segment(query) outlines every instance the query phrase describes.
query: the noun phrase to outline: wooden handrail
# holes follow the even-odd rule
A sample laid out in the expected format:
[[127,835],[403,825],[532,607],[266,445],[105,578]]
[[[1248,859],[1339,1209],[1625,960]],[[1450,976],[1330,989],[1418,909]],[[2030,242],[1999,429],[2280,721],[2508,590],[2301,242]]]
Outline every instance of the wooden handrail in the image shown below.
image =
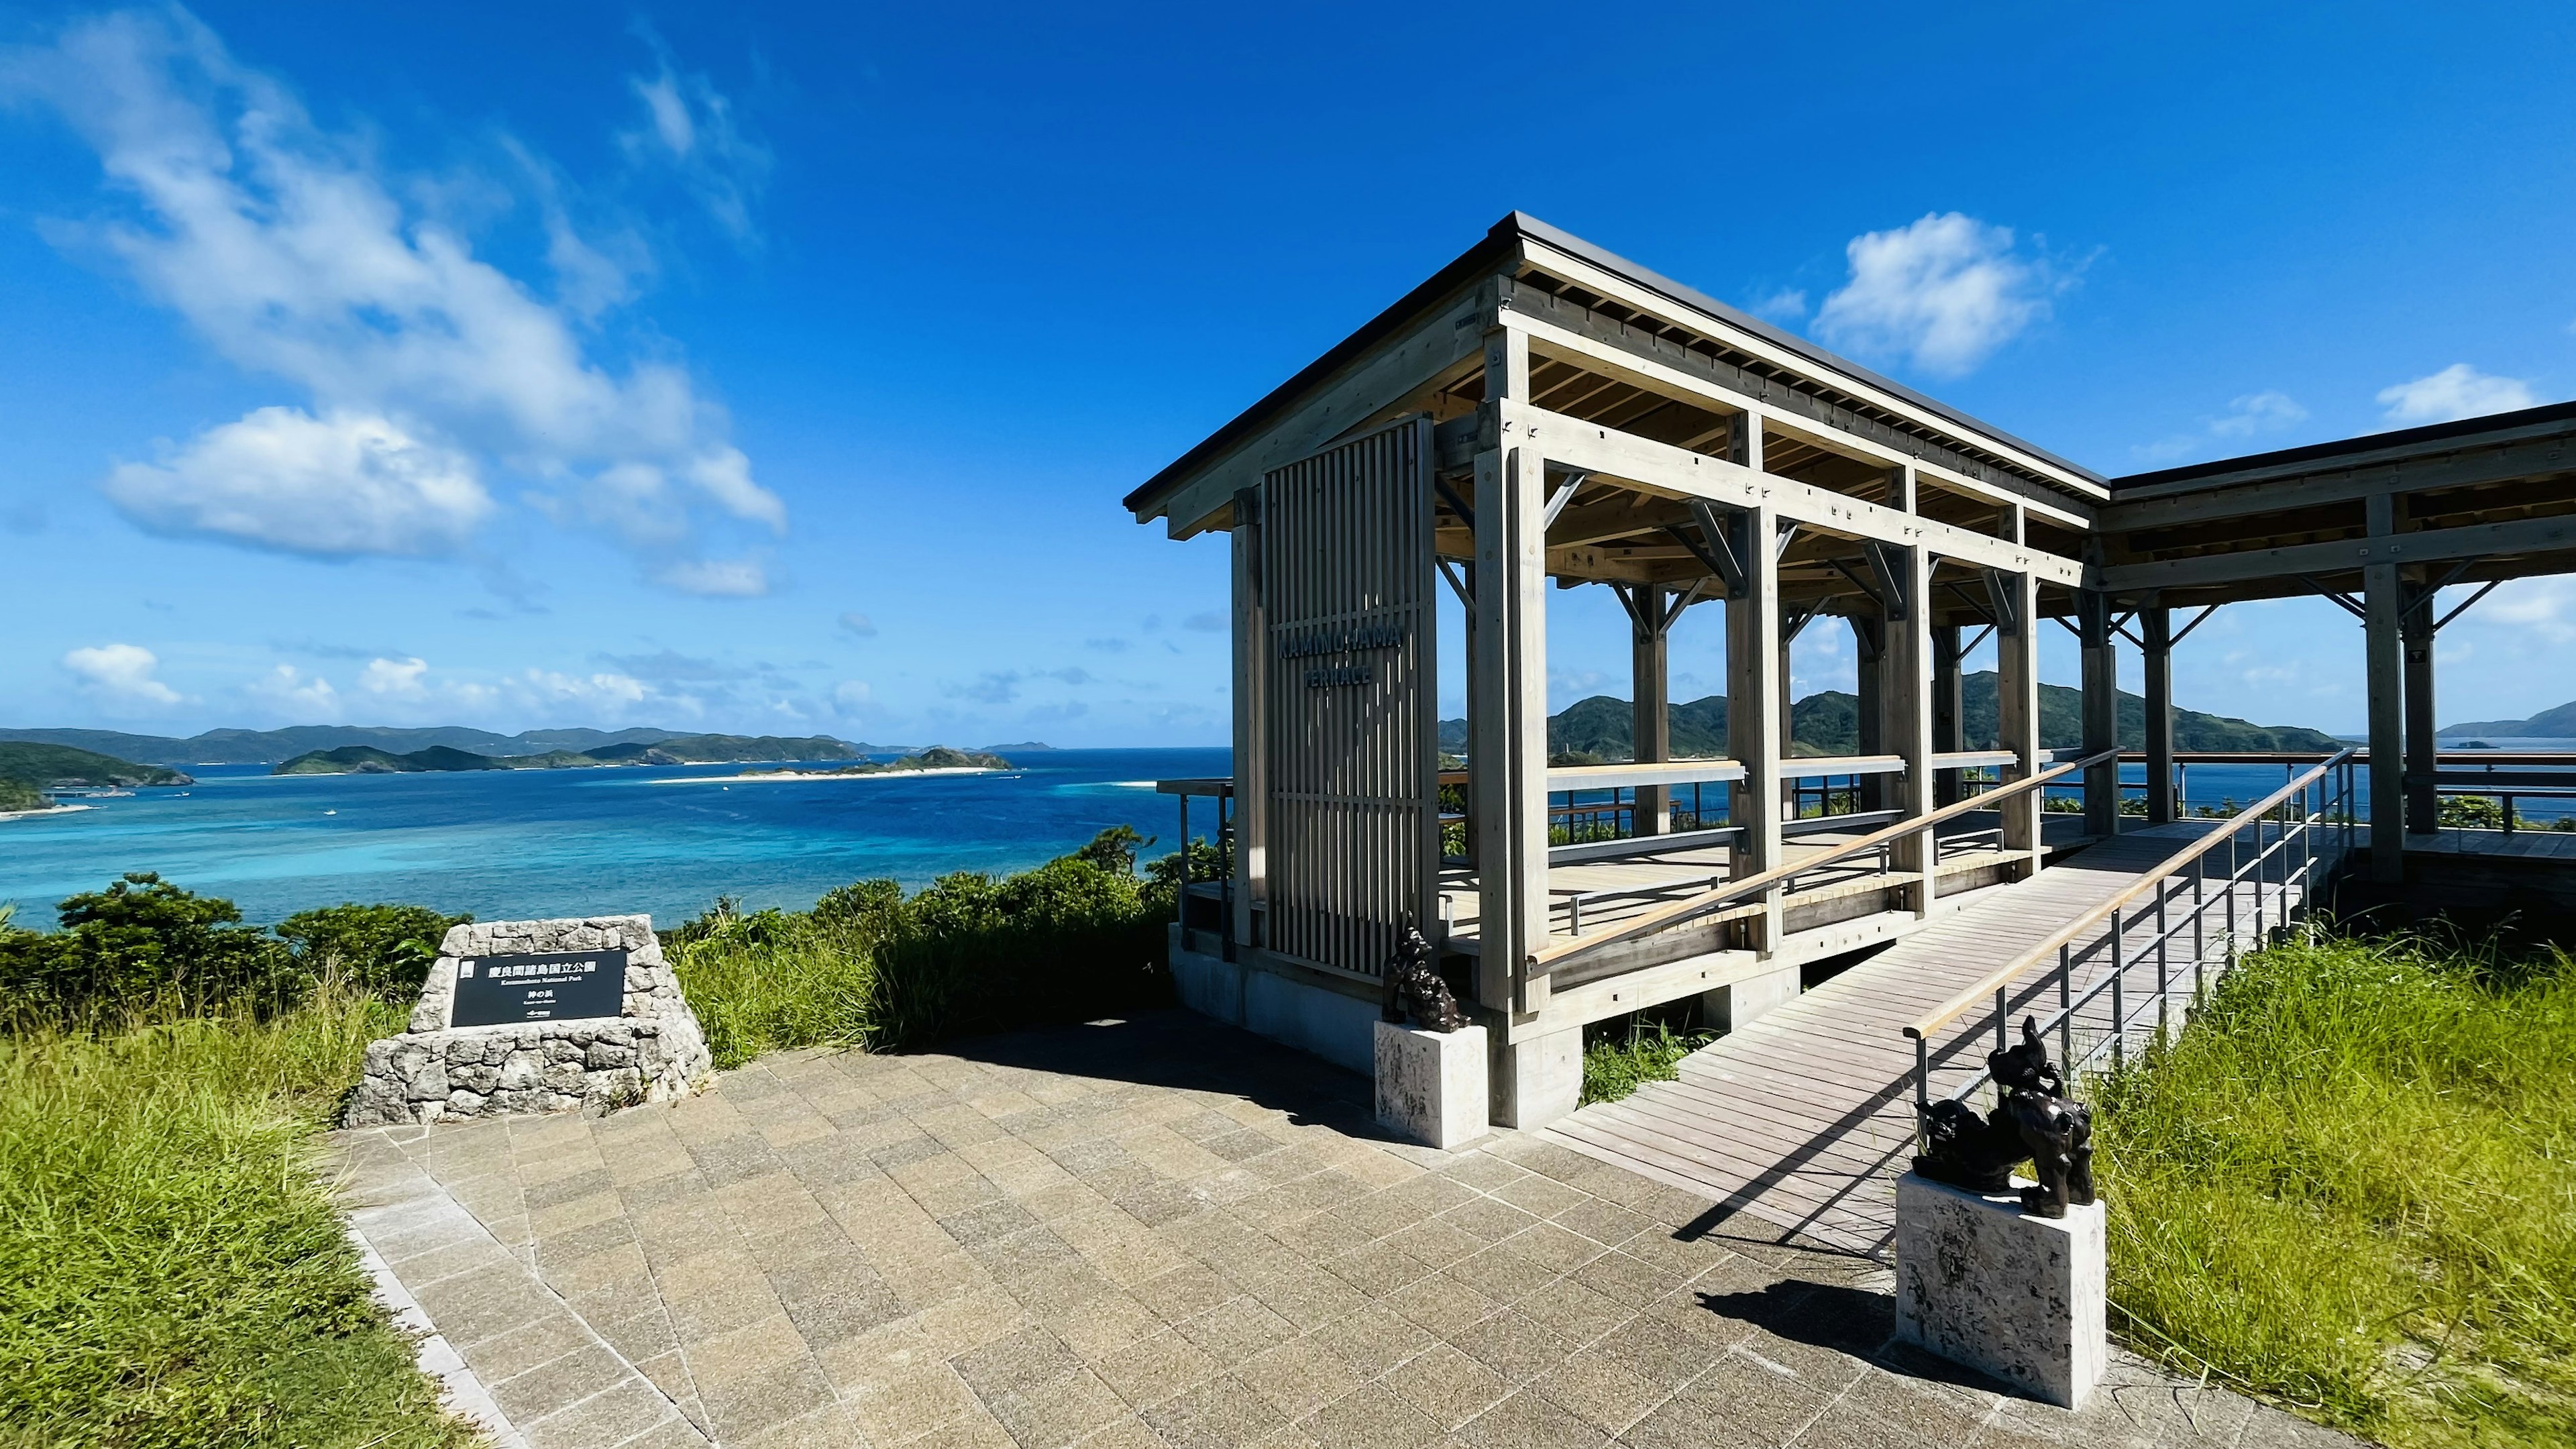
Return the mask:
[[1631,918],[1601,932],[1572,938],[1527,955],[1524,975],[1543,975],[1575,955],[1658,930],[1705,911],[1719,909],[1745,896],[1759,894],[1784,881],[1905,836],[1921,832],[1956,816],[1992,808],[1999,800],[2043,786],[2070,773],[2112,760],[2119,754],[2114,748],[2075,760],[1919,816],[1914,816],[1825,852],[1711,889],[1707,892]]
[[2119,911],[2237,833],[2246,825],[2355,755],[2356,748],[2347,748],[2314,765],[2265,799],[2247,807],[2221,827],[2170,856],[2128,888],[2087,911],[2083,915],[1903,1029],[1907,1038],[1923,1041],[1973,1007],[1990,1002],[1995,992],[2025,971],[2067,945],[2114,912]]

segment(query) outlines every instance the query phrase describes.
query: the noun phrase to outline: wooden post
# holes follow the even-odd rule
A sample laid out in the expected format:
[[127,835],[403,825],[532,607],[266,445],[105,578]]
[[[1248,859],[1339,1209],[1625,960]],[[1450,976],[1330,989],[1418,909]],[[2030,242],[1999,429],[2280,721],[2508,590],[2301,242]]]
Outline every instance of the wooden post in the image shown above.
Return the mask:
[[[1726,600],[1729,750],[1745,769],[1744,778],[1730,786],[1731,823],[1741,828],[1730,857],[1735,878],[1743,878],[1772,869],[1784,861],[1781,759],[1788,749],[1783,722],[1777,537],[1778,515],[1769,506],[1756,506],[1741,513],[1737,547],[1744,587]],[[1780,945],[1780,891],[1767,892],[1754,947],[1766,954]],[[1756,423],[1736,428],[1736,460],[1758,471],[1762,465],[1761,429]]]
[[[1668,590],[1649,584],[1632,591],[1632,657],[1633,759],[1641,763],[1670,760],[1669,671],[1668,633],[1665,624]],[[1663,786],[1645,786],[1635,792],[1634,832],[1639,835],[1663,834],[1669,829],[1669,789]]]
[[[1896,784],[1895,807],[1915,817],[1936,809],[1933,756],[1934,632],[1930,617],[1930,578],[1933,560],[1927,549],[1880,545],[1887,562],[1884,575],[1898,586],[1888,601],[1885,694],[1889,752],[1902,756],[1906,768]],[[1892,858],[1896,870],[1916,872],[1920,878],[1912,894],[1916,914],[1929,914],[1936,894],[1937,843],[1930,829],[1899,839]]]
[[[2371,876],[2376,881],[2393,884],[2403,880],[2404,805],[2402,585],[2395,562],[2364,566],[2366,680],[2368,692],[2368,813],[2371,825]],[[2393,497],[2377,492],[2366,500],[2368,531],[2373,538],[2392,536],[2397,530]]]
[[[1931,632],[1933,669],[1931,705],[1931,739],[1934,752],[1955,752],[1965,749],[1962,739],[1963,698],[1961,628],[1956,625],[1934,625]],[[1936,772],[1935,804],[1942,805],[1954,804],[1961,796],[1960,772],[1954,769]]]
[[1226,943],[1226,959],[1235,959],[1238,949],[1259,944],[1254,931],[1255,907],[1267,893],[1268,751],[1262,724],[1267,717],[1265,693],[1268,640],[1260,564],[1262,549],[1259,490],[1247,488],[1237,494],[1232,534],[1233,658],[1233,816],[1234,847],[1233,916]]
[[[1855,613],[1848,620],[1856,644],[1857,752],[1865,756],[1884,753],[1883,683],[1886,630],[1885,619],[1873,613]],[[1873,811],[1887,809],[1887,778],[1883,775],[1866,775],[1860,779],[1859,809]]]
[[[2006,781],[2030,778],[2046,765],[2040,730],[2038,638],[2040,626],[2037,581],[2031,574],[1994,575],[1997,593],[2007,608],[1998,624],[1998,748],[2015,751],[2017,761],[2003,773]],[[2042,820],[2040,792],[2031,790],[2002,805],[2002,845],[2008,850],[2027,853],[2028,860],[2015,871],[2024,876],[2038,871]]]
[[2439,830],[2439,799],[2434,777],[2439,765],[2435,701],[2434,625],[2436,591],[2428,581],[2402,586],[2407,606],[2400,625],[2403,654],[2403,678],[2406,787],[2405,828],[2409,833],[2429,833]]
[[[1479,454],[1476,466],[1476,698],[1471,702],[1480,912],[1478,999],[1496,1010],[1531,1012],[1546,1004],[1546,979],[1523,979],[1519,963],[1546,940],[1548,923],[1547,868],[1544,456],[1517,437],[1503,436],[1496,428],[1500,446]],[[1527,338],[1516,330],[1496,329],[1486,339],[1487,398],[1527,398],[1529,385]]]
[[[2116,677],[2116,649],[2110,596],[2098,590],[2086,589],[2079,593],[2079,631],[2081,643],[2081,708],[2084,751],[2089,754],[2115,748],[2119,744]],[[2119,831],[2118,792],[2119,768],[2116,759],[2085,770],[2085,825],[2087,833],[2100,838],[2114,835]]]
[[2143,645],[2146,776],[2148,787],[2147,821],[2152,824],[2170,823],[2175,817],[2173,794],[2174,717],[2171,684],[2171,611],[2158,600],[2140,611]]

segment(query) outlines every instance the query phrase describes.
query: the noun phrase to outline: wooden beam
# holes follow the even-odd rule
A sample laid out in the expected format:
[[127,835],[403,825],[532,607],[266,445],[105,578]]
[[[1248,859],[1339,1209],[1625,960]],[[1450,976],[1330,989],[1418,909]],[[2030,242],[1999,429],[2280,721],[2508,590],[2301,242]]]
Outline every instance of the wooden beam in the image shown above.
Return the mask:
[[[1779,373],[1817,379],[1839,392],[1937,435],[1958,437],[2035,477],[2084,498],[2107,499],[2107,487],[2033,455],[2025,449],[1991,435],[1975,432],[1866,381],[1821,367],[1811,359],[1693,308],[1686,308],[1555,249],[1533,241],[1524,244],[1531,264],[1634,311],[1669,319],[1672,325],[1700,334],[1755,359]],[[1531,288],[1515,288],[1515,303],[1529,295]]]
[[[2084,531],[2092,526],[2093,495],[2069,496],[2041,483],[1994,469],[1988,482],[1961,470],[1979,465],[1964,457],[1955,458],[1956,467],[1943,467],[1939,447],[1911,438],[1912,448],[1862,436],[1793,411],[1803,401],[1828,410],[1832,405],[1791,391],[1782,383],[1765,378],[1746,383],[1727,378],[1725,365],[1688,352],[1640,352],[1632,339],[1595,337],[1526,310],[1506,306],[1500,314],[1506,325],[1520,325],[1556,359],[1674,401],[1754,415],[1789,441],[1859,462],[1883,466],[1910,463],[1948,488],[2001,504],[2022,504],[2066,527]],[[1519,296],[1552,300],[1524,289]]]
[[2453,439],[2378,452],[2274,466],[2232,474],[2120,490],[2119,499],[2101,512],[2098,523],[2104,532],[2126,532],[2367,499],[2374,494],[2409,493],[2514,480],[2576,470],[2576,426],[2563,420],[2502,433],[2494,439]]
[[1845,536],[1928,550],[1939,556],[1982,567],[2037,573],[2044,581],[2070,587],[2084,583],[2085,568],[2079,561],[1749,468],[1741,464],[1658,443],[1540,409],[1503,402],[1497,409],[1501,435],[1497,444],[1532,443],[1553,459],[1666,496],[1703,499],[1735,510],[1761,506],[1782,519]]
[[[2103,566],[2100,584],[2112,593],[2125,595],[2160,589],[2333,573],[2359,568],[2576,548],[2576,514],[2197,556],[2189,558]],[[2368,501],[2385,502],[2392,496],[2383,492]]]

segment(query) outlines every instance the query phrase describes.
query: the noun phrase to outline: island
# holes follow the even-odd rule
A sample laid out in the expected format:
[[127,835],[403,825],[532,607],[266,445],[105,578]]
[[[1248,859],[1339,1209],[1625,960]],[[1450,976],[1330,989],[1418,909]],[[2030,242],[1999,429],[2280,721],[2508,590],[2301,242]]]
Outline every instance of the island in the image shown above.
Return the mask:
[[995,753],[935,746],[891,761],[863,761],[848,766],[819,770],[788,768],[745,770],[734,779],[827,778],[895,774],[956,773],[1004,771],[1015,768],[1009,760]]
[[0,814],[21,814],[63,808],[52,796],[53,791],[76,789],[107,790],[194,784],[193,778],[181,772],[60,745],[24,742],[0,742]]
[[671,765],[753,761],[797,761],[851,759],[861,753],[850,744],[830,737],[786,737],[705,734],[675,737],[651,743],[633,742],[594,746],[580,751],[556,750],[521,755],[488,755],[442,745],[401,754],[365,745],[350,745],[306,752],[273,767],[272,775],[412,773]]

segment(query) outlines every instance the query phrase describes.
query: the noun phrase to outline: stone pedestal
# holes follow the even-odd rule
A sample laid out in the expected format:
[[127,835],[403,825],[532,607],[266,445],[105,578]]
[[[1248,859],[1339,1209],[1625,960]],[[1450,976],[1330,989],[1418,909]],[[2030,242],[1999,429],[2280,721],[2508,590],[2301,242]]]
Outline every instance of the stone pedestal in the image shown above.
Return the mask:
[[1897,1182],[1897,1336],[1944,1358],[1979,1370],[2055,1405],[2079,1409],[2100,1381],[2107,1361],[2107,1240],[2103,1205],[2072,1208],[2064,1220],[2025,1215],[2014,1195],[1983,1196],[1907,1173]]
[[[712,1072],[711,1055],[702,1030],[663,957],[647,915],[465,924],[448,931],[404,1034],[369,1044],[364,1077],[343,1111],[343,1126],[408,1125],[496,1115],[579,1110],[597,1114],[619,1107],[684,1095]],[[461,1027],[451,1026],[459,962],[499,956],[625,950],[626,966],[620,1010],[613,1016]]]
[[1445,1150],[1462,1144],[1488,1132],[1489,1078],[1487,1031],[1482,1025],[1467,1026],[1446,1034],[1380,1021],[1375,1026],[1375,1112],[1377,1123],[1414,1141]]

